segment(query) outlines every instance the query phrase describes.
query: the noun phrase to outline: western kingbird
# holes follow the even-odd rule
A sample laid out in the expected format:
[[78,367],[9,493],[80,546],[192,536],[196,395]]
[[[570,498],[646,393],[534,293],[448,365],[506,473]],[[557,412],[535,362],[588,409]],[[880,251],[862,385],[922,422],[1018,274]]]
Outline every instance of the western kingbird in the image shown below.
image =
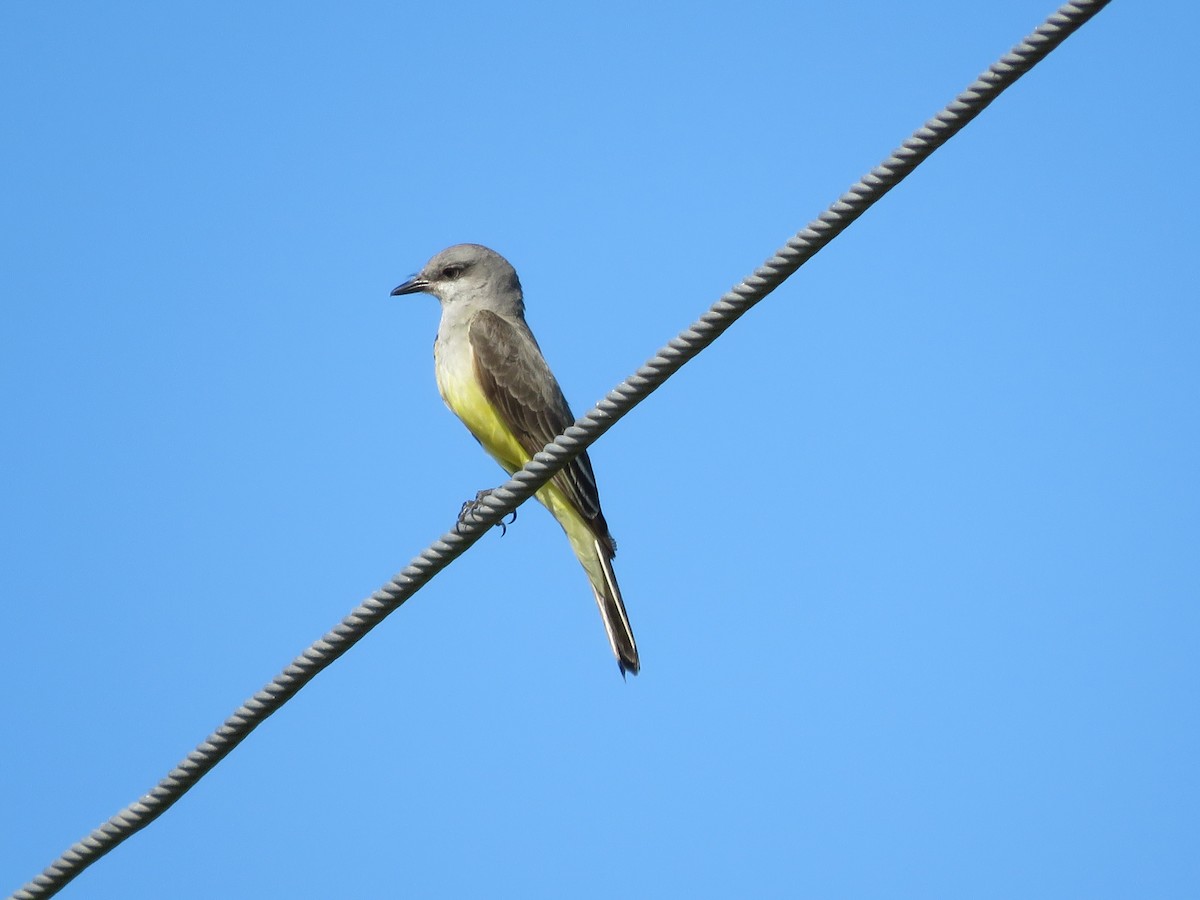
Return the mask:
[[[459,244],[436,254],[415,277],[396,287],[390,294],[428,293],[440,300],[442,313],[434,348],[436,380],[442,399],[481,444],[511,476],[576,420],[524,317],[523,293],[514,267],[498,253],[477,244]],[[558,521],[587,574],[621,673],[638,673],[640,666],[636,644],[611,563],[616,548],[602,512],[592,464],[584,451],[535,494]]]

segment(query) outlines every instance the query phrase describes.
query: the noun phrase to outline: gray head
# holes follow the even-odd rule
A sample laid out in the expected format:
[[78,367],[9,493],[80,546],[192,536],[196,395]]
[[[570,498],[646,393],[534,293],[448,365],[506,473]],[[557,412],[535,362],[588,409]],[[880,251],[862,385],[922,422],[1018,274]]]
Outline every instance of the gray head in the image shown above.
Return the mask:
[[516,316],[523,315],[522,291],[516,272],[509,262],[493,250],[477,244],[459,244],[443,250],[432,258],[419,273],[390,292],[392,296],[416,293],[426,293],[437,297],[444,307],[450,304],[482,304],[500,313]]

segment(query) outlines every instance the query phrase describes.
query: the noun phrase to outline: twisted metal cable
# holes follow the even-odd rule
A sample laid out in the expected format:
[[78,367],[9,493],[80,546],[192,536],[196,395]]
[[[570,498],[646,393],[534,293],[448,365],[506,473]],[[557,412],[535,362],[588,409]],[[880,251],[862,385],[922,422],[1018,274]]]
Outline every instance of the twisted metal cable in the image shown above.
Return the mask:
[[959,131],[1010,86],[1111,1],[1076,0],[1064,5],[903,143],[890,157],[859,181],[742,282],[720,298],[705,314],[669,343],[479,505],[476,516],[442,536],[244,704],[147,794],[67,850],[38,876],[11,895],[10,900],[34,900],[51,897],[93,863],[162,814],[276,710],[480,538],[493,525],[535,493],[542,485],[793,273]]

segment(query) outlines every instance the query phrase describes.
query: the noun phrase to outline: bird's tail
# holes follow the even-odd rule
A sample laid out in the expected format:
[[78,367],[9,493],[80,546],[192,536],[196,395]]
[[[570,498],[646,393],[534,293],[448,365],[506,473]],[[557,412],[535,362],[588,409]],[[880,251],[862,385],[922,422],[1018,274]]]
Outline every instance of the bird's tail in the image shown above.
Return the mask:
[[585,569],[595,597],[611,647],[623,675],[630,672],[636,675],[641,667],[636,644],[611,562],[615,552],[615,547],[602,517],[596,522],[588,522],[556,491],[543,489],[537,496],[548,508],[563,528],[575,554]]
[[611,562],[612,554],[597,538],[593,538],[590,550],[599,566],[588,565],[588,561],[581,556],[588,574],[610,644],[622,673],[630,672],[635,675],[639,672],[640,664],[636,643]]

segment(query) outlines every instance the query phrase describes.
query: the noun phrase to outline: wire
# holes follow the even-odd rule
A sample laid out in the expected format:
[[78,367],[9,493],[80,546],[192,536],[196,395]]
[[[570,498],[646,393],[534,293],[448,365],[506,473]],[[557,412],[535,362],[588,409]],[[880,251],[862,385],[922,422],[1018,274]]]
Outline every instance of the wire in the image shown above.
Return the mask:
[[460,527],[443,535],[238,709],[146,795],[117,814],[66,851],[39,875],[12,895],[11,900],[37,900],[53,896],[90,865],[160,816],[283,704],[471,546],[498,521],[530,497],[557,472],[771,292],[965,126],[1004,91],[1111,1],[1078,0],[1065,4],[928,122],[750,275],[722,297],[692,325],[678,335],[506,483],[482,500],[476,515]]

